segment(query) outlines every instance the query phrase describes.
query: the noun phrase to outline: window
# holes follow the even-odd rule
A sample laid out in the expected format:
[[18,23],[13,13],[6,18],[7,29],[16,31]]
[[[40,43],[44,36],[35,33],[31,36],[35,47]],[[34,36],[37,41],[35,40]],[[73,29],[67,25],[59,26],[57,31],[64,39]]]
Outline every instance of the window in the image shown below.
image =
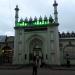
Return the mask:
[[27,59],[27,55],[25,53],[25,61]]

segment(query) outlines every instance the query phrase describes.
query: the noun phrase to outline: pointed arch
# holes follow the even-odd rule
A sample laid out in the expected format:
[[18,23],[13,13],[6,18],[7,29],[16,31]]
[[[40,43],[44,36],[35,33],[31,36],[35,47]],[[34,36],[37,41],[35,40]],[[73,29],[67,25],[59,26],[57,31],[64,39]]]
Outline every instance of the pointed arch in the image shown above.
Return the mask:
[[33,55],[38,56],[39,56],[40,60],[43,56],[43,51],[44,53],[43,49],[44,51],[43,47],[44,49],[44,44],[45,40],[44,37],[40,36],[42,35],[35,34],[33,35],[31,35],[27,40],[28,45],[29,57],[29,61],[31,64],[33,57]]

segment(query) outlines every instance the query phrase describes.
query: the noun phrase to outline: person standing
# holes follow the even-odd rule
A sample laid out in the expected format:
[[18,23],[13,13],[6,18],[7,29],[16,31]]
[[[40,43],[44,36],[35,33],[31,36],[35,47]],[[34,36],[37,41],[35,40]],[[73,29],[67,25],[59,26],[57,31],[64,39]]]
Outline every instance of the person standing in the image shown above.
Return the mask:
[[39,68],[40,63],[39,65],[39,57],[38,55],[36,59],[37,61],[37,65]]
[[37,75],[37,63],[35,55],[33,58],[33,75]]

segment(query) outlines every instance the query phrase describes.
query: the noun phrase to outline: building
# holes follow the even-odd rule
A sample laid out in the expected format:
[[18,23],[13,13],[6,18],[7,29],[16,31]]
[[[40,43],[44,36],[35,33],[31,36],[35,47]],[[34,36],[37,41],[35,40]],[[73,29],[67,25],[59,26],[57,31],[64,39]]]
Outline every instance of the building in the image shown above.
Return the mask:
[[7,63],[11,64],[12,62],[13,55],[14,45],[14,37],[12,36],[6,37],[8,36],[0,36],[0,63],[3,64]]
[[[70,61],[70,64],[73,65],[75,65],[75,33],[74,32],[70,33],[69,32],[65,33],[63,32],[61,35],[59,32],[59,42],[60,54],[60,58],[61,66],[63,63],[63,65],[67,63],[67,61],[66,63],[67,57]],[[67,56],[68,54],[68,57]]]
[[36,16],[33,20],[30,16],[30,19],[25,18],[25,20],[21,19],[22,20],[18,21],[19,16],[18,15],[19,10],[18,6],[16,6],[15,11],[15,28],[14,26],[15,32],[15,37],[13,36],[9,36],[11,37],[4,36],[0,38],[0,58],[1,58],[3,63],[22,64],[32,64],[33,58],[33,56],[36,56],[39,60],[39,64],[43,64],[42,63],[50,65],[63,65],[67,64],[67,60],[69,60],[71,65],[75,65],[75,34],[74,32],[70,33],[69,32],[65,33],[60,33],[58,30],[59,23],[58,22],[58,15],[57,8],[58,4],[57,4],[56,0],[54,0],[54,5],[53,3],[54,9],[54,20],[51,15],[48,19],[46,16],[43,18],[40,16],[38,20]]
[[56,1],[55,0],[53,5],[54,7],[54,20],[51,15],[48,19],[45,15],[44,19],[40,16],[38,20],[35,16],[34,20],[30,17],[29,21],[27,18],[25,20],[21,19],[19,22],[18,19],[19,18],[18,13],[19,9],[18,6],[16,6],[15,11],[16,11],[15,14],[15,34],[14,49],[13,64],[31,64],[33,60],[33,55],[37,57],[39,57],[39,61],[42,63],[54,65],[60,65],[60,55],[59,46],[59,42],[58,27],[59,25],[58,20],[58,16],[57,7],[58,5]]
[[[65,65],[66,64],[66,61],[67,59],[66,58],[68,57],[66,55],[68,53],[69,54],[69,60],[70,60],[71,65],[75,65],[75,50],[74,50],[75,49],[75,33],[73,32],[72,33],[67,32],[67,33],[64,33],[64,32],[63,33],[59,33],[59,51],[60,51],[60,65]],[[8,36],[0,36],[0,63],[7,64],[9,63],[9,64],[12,64],[13,51],[14,52],[14,36],[9,36],[9,37]],[[5,39],[7,39],[7,43],[8,43],[8,49],[6,48],[6,42]],[[12,54],[11,55],[9,54],[9,50],[11,50],[11,52]],[[11,58],[9,59],[9,57]],[[7,57],[6,56],[7,56]],[[46,56],[47,57],[47,56]],[[5,58],[6,57],[6,58]],[[2,59],[3,59],[3,60]],[[2,61],[1,61],[2,60]],[[9,61],[10,60],[10,61]]]

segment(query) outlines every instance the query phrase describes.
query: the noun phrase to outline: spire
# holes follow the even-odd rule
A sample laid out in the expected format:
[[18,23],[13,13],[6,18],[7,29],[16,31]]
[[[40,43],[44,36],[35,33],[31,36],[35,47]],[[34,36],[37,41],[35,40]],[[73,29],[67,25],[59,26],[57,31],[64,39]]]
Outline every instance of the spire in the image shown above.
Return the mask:
[[54,5],[53,3],[54,9],[54,13],[55,23],[58,23],[58,14],[57,10],[58,2],[57,4],[56,0],[54,0]]
[[57,4],[56,0],[54,0],[54,2],[53,6],[58,6],[58,2]]
[[53,19],[51,15],[50,14],[49,21],[51,23],[53,23]]
[[19,18],[18,14],[19,10],[18,5],[16,5],[15,12],[15,25],[17,21],[18,23],[18,18]]
[[42,17],[40,15],[39,20],[41,23],[42,21]]
[[37,21],[37,17],[35,15],[34,21],[36,22]]

